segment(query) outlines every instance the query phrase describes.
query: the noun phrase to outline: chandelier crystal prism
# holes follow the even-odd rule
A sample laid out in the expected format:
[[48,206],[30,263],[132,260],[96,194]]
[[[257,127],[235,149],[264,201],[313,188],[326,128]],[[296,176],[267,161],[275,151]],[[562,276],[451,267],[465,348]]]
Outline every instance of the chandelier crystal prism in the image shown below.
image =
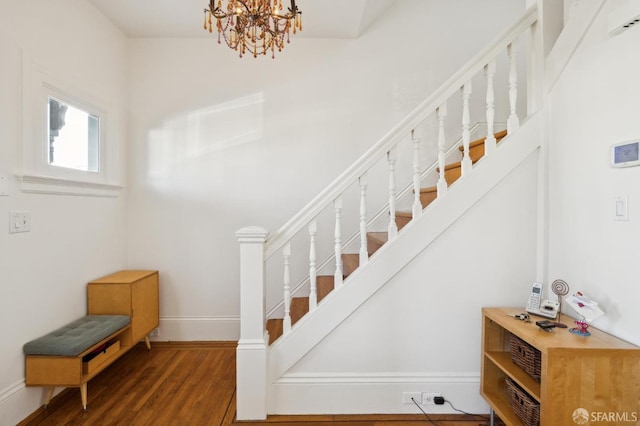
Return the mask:
[[241,58],[248,52],[255,58],[259,55],[265,55],[270,51],[273,59],[276,51],[281,52],[286,43],[290,43],[290,33],[295,34],[302,29],[301,11],[296,7],[295,0],[291,0],[290,8],[283,10],[282,0],[210,0],[209,7],[204,10],[204,29],[213,34],[214,28],[214,17],[220,45],[223,37],[229,47],[239,52]]

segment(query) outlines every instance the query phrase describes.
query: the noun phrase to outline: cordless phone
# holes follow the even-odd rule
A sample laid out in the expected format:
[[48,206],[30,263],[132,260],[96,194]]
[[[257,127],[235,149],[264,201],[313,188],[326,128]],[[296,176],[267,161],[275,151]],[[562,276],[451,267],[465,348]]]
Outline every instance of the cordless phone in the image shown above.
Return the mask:
[[542,301],[542,284],[535,281],[532,285],[530,296],[526,306],[526,311],[531,314],[537,315],[552,319],[555,319],[558,315],[560,305],[558,301],[546,300]]

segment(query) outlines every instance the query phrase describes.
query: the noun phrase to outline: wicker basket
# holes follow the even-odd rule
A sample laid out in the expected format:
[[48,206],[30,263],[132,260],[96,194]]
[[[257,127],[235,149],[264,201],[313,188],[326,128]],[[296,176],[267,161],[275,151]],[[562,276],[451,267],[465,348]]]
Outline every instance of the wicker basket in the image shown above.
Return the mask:
[[528,393],[523,390],[514,382],[510,378],[506,378],[507,392],[510,405],[513,411],[525,426],[540,426],[540,406]]
[[540,382],[541,372],[541,355],[540,351],[530,345],[515,335],[511,334],[510,337],[511,357],[514,363],[521,367],[525,371],[537,381]]

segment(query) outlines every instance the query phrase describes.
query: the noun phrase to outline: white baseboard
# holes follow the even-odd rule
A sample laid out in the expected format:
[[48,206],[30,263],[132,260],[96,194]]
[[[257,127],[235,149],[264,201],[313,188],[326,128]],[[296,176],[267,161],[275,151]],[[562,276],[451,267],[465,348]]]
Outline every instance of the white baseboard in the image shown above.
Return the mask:
[[[14,425],[22,421],[44,404],[46,389],[43,387],[26,387],[23,379],[0,392],[0,425]],[[56,394],[63,390],[65,388],[56,388]],[[78,406],[80,407],[80,400],[78,400]]]
[[239,340],[240,334],[240,320],[239,316],[231,316],[229,317],[161,317],[158,336],[151,337],[150,340],[155,341],[235,341]]
[[[309,375],[286,375],[270,386],[268,414],[420,414],[419,408],[414,404],[403,404],[403,392],[416,392],[439,393],[459,410],[476,414],[487,414],[490,409],[480,395],[480,373],[471,373],[403,374],[388,374],[356,375],[345,374],[333,375],[329,374]],[[433,405],[421,404],[420,407],[428,413],[443,414],[457,413],[449,403],[442,405]]]

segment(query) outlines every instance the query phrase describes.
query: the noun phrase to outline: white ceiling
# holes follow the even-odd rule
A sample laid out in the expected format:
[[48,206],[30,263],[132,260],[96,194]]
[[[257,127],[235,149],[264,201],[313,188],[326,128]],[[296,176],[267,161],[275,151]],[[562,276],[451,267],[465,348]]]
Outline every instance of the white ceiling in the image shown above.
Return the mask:
[[[128,36],[132,38],[187,37],[205,37],[210,36],[203,28],[203,10],[209,5],[209,0],[88,0]],[[296,37],[315,38],[356,38],[385,10],[393,5],[397,0],[296,0],[296,4],[302,12],[303,22],[303,31]],[[289,4],[288,0],[283,0],[284,5]]]

